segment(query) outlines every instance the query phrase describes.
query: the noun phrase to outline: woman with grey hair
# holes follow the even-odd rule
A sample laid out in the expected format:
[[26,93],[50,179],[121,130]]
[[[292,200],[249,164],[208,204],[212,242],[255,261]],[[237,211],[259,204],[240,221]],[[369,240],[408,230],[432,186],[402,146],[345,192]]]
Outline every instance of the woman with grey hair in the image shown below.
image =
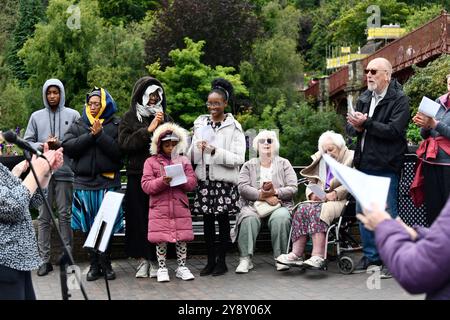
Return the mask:
[[[309,179],[310,183],[318,185],[326,194],[325,198],[319,198],[310,188],[306,188],[306,194],[307,200],[298,206],[295,211],[292,218],[292,237],[293,247],[291,253],[279,255],[276,262],[289,266],[296,266],[322,270],[325,266],[324,254],[325,252],[326,231],[333,220],[339,217],[345,205],[347,195],[347,191],[333,175],[330,169],[323,159],[322,155],[327,154],[339,162],[351,168],[353,160],[353,152],[346,147],[344,139],[341,135],[331,131],[326,131],[320,136],[318,144],[318,151],[312,156],[313,162],[299,173],[304,177]],[[312,254],[310,259],[303,261],[303,255],[307,240],[308,235],[312,238],[313,246]]]
[[[231,233],[233,243],[237,240],[240,253],[240,261],[235,273],[247,273],[253,266],[251,259],[253,255],[257,236],[261,227],[261,220],[267,218],[257,211],[255,204],[261,203],[270,209],[274,209],[268,217],[268,226],[270,231],[274,257],[278,257],[283,252],[287,250],[291,219],[289,210],[293,204],[293,198],[297,190],[297,177],[293,168],[288,160],[278,156],[279,143],[275,132],[264,130],[257,135],[253,142],[253,147],[260,155],[256,158],[251,159],[244,164],[240,172],[238,186],[240,196],[239,203],[240,211],[237,217],[235,226]],[[288,266],[276,263],[277,271],[288,270]]]

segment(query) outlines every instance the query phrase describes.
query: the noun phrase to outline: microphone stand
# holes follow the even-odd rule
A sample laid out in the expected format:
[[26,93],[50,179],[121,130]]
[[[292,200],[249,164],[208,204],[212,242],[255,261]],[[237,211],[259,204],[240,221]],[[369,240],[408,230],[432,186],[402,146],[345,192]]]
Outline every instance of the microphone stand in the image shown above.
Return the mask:
[[[39,194],[40,194],[44,201],[43,202],[46,208],[49,213],[52,220],[53,224],[56,229],[59,238],[63,247],[63,254],[60,260],[60,274],[61,288],[62,296],[63,300],[67,300],[71,296],[68,292],[66,266],[67,264],[74,265],[74,260],[72,255],[70,251],[64,242],[60,231],[53,213],[51,209],[47,199],[39,182],[38,178],[31,161],[32,156],[31,153],[26,150],[23,151],[26,160],[27,160],[36,182]],[[80,286],[81,291],[85,300],[89,300],[86,293],[82,282],[77,273],[75,271],[75,276]]]

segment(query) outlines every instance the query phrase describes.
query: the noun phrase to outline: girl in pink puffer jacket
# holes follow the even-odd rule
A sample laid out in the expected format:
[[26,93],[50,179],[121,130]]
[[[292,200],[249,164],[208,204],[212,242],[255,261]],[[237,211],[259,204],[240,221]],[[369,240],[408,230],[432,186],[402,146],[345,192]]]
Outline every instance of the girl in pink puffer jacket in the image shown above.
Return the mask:
[[[163,282],[170,281],[166,264],[167,243],[176,243],[177,262],[179,266],[176,271],[176,277],[187,281],[195,278],[185,265],[187,252],[187,246],[186,242],[194,239],[191,214],[188,201],[187,192],[191,191],[197,186],[197,179],[190,162],[187,157],[182,155],[187,147],[187,133],[183,128],[173,123],[167,123],[158,127],[153,134],[150,151],[152,155],[145,161],[141,183],[143,191],[150,195],[149,208],[148,241],[157,245],[157,256],[159,267],[157,274],[157,282]],[[174,186],[170,186],[173,177],[167,176],[165,166],[181,164],[188,182]]]

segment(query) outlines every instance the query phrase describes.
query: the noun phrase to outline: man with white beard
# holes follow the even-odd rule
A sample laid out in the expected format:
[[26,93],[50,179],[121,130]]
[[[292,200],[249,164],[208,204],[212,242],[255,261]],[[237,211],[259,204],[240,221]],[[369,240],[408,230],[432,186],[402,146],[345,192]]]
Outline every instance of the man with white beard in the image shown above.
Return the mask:
[[[354,113],[347,114],[347,132],[350,136],[357,137],[354,160],[354,167],[367,174],[391,178],[386,211],[395,219],[398,215],[397,200],[400,171],[404,161],[404,155],[407,150],[406,132],[410,118],[409,99],[403,92],[401,84],[396,79],[391,79],[392,65],[386,58],[375,58],[369,62],[365,71],[368,89],[359,96]],[[360,223],[360,230],[364,255],[360,261],[355,267],[355,273],[364,272],[374,272],[382,269],[381,278],[387,278],[392,277],[386,268],[381,269],[383,265],[377,250],[374,237],[374,233],[366,229]],[[361,206],[357,202],[356,213],[362,212]]]

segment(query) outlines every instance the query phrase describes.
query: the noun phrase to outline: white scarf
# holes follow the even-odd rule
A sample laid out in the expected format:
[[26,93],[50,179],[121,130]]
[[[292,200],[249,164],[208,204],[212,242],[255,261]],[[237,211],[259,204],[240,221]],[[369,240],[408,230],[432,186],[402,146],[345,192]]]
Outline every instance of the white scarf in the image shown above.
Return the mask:
[[[142,122],[142,117],[149,117],[156,114],[156,113],[161,112],[163,111],[162,106],[162,101],[163,97],[162,95],[163,91],[162,88],[156,85],[150,85],[146,90],[142,98],[143,105],[142,105],[138,103],[136,105],[137,109],[136,112],[139,122]],[[148,106],[147,104],[149,100],[149,95],[156,91],[158,91],[158,92],[160,99],[157,103],[158,104]]]

